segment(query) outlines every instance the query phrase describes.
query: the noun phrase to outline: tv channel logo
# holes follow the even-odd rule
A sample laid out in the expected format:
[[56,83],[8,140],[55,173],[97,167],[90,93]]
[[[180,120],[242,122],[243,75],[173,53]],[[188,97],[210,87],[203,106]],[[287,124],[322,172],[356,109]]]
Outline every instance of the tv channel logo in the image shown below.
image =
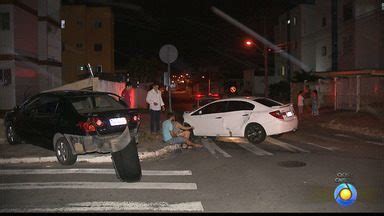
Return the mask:
[[334,198],[337,203],[342,206],[349,206],[353,204],[356,201],[357,197],[357,191],[355,187],[352,184],[348,183],[341,183],[341,184],[337,186],[334,192]]

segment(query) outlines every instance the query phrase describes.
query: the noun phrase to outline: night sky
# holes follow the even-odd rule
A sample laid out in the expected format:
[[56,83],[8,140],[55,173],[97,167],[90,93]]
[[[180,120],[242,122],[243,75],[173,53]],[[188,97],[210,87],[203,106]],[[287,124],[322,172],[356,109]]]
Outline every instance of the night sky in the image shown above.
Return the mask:
[[[300,1],[296,0],[181,0],[117,0],[113,1],[97,0],[65,0],[62,4],[75,3],[84,3],[92,5],[103,5],[112,6],[115,14],[115,59],[116,69],[124,69],[129,59],[134,57],[141,56],[145,58],[158,58],[158,52],[163,44],[172,44],[176,46],[179,52],[179,57],[173,66],[177,70],[210,66],[218,66],[240,70],[262,64],[263,59],[260,52],[244,47],[243,42],[249,37],[244,33],[214,14],[210,8],[214,6],[253,29],[260,34],[273,41],[273,27],[276,23],[278,15],[282,13],[289,7]],[[264,18],[266,22],[266,31],[264,34]]]

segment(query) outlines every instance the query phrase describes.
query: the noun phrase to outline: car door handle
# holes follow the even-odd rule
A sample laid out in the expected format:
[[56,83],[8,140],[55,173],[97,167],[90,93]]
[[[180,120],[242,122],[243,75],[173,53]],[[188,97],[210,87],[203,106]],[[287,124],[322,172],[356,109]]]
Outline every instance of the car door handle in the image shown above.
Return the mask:
[[217,117],[214,119],[221,119],[223,117]]
[[243,114],[245,115],[241,115],[244,116],[249,116],[249,114]]

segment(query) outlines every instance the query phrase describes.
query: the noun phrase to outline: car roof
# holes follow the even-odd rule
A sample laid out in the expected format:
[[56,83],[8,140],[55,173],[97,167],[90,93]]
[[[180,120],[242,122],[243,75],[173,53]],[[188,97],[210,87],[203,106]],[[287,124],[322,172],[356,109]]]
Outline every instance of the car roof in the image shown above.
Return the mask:
[[110,94],[109,92],[99,92],[95,91],[79,90],[63,90],[59,91],[54,91],[41,93],[40,95],[52,95],[62,97],[67,97],[82,96],[93,95]]
[[238,97],[234,97],[222,99],[216,100],[219,101],[240,101],[238,100],[243,101],[253,101],[257,99],[261,99],[266,97],[262,97],[246,96],[240,96]]

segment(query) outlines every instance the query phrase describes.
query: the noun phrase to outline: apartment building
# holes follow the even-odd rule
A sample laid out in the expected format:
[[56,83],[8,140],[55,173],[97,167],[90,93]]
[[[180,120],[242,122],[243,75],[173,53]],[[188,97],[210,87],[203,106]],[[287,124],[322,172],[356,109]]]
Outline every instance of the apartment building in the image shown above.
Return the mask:
[[79,80],[90,75],[90,72],[84,66],[90,63],[93,74],[100,73],[112,73],[115,71],[114,60],[114,16],[111,8],[107,7],[95,7],[83,5],[63,5],[61,9],[62,40],[63,82],[68,83]]
[[[313,4],[301,4],[281,15],[278,23],[275,27],[275,39],[277,44],[282,44],[289,53],[299,59],[313,71],[319,72],[374,69],[384,69],[384,7],[381,0],[318,0]],[[292,77],[294,71],[300,71],[299,67],[278,56],[275,60],[276,67],[275,72],[279,74],[283,77],[287,77],[289,70]]]
[[59,22],[60,0],[0,0],[0,100],[0,110],[8,110],[19,104],[28,97],[36,93],[61,85],[61,31]]

